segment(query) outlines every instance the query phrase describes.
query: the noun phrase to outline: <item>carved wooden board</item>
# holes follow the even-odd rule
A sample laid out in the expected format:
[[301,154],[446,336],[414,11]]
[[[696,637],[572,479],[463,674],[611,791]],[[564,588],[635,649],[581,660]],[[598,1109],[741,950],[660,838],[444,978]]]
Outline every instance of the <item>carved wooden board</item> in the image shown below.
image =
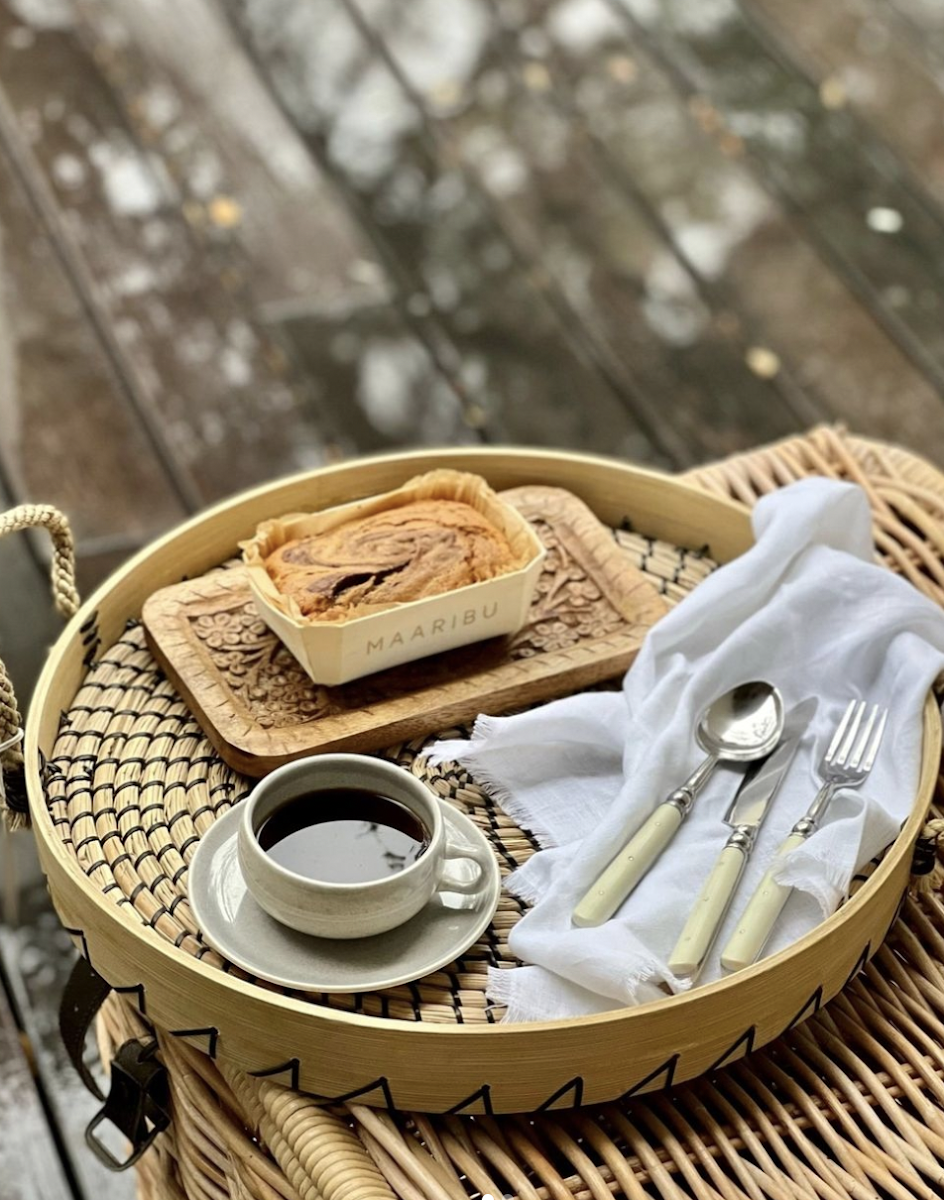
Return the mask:
[[533,525],[549,550],[526,627],[511,637],[497,638],[410,663],[332,688],[315,685],[257,614],[240,566],[221,570],[157,591],[144,605],[143,619],[151,649],[224,760],[239,771],[257,777],[293,758],[317,752],[375,750],[469,720],[484,711],[494,715],[562,695],[621,674],[630,666],[648,629],[667,609],[651,580],[630,564],[610,533],[581,501],[565,490],[531,485],[502,493]]

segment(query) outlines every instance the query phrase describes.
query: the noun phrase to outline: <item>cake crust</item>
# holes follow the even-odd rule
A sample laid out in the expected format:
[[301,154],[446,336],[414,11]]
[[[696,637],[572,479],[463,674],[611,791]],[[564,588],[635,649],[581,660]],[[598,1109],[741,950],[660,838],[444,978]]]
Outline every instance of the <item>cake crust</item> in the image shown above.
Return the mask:
[[504,533],[468,503],[444,499],[425,499],[345,522],[332,529],[289,541],[264,558],[264,567],[279,592],[293,599],[304,618],[321,621],[347,620],[486,580],[520,566]]

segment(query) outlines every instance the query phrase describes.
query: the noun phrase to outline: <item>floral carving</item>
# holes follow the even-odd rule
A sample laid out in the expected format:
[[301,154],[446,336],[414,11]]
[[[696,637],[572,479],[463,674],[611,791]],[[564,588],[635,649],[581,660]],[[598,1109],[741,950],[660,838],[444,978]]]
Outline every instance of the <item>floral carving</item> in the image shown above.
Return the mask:
[[275,728],[314,721],[335,711],[328,689],[314,685],[296,659],[259,618],[253,602],[249,600],[216,612],[191,618],[192,628],[222,680],[262,728]]
[[529,621],[511,640],[509,651],[512,658],[517,659],[531,657],[536,654],[565,650],[581,641],[605,636],[625,624],[623,618],[603,596],[600,589],[569,550],[564,540],[556,535],[554,527],[542,520],[531,517],[531,522],[548,551],[529,614]]

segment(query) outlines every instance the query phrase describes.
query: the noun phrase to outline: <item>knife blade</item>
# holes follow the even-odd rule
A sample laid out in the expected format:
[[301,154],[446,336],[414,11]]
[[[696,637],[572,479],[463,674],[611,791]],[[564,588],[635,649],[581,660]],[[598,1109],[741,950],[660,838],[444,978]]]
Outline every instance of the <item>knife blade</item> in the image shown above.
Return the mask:
[[727,824],[735,828],[743,826],[758,830],[786,772],[789,768],[803,735],[818,706],[818,698],[812,697],[795,706],[787,716],[782,737],[778,747],[765,759],[761,760],[746,774],[724,819]]
[[781,743],[768,757],[750,769],[744,778],[724,819],[733,829],[694,905],[669,959],[669,969],[679,978],[695,979],[702,969],[732,900],[761,824],[790,766],[818,704],[818,699],[812,697],[795,706],[788,714]]

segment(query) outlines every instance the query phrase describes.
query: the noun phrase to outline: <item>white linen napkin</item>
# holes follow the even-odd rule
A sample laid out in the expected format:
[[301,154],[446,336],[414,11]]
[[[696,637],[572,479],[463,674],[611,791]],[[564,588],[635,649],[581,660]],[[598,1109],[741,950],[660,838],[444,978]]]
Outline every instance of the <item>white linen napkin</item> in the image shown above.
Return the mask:
[[711,700],[743,681],[765,678],[780,687],[787,710],[809,695],[819,696],[819,708],[758,836],[755,850],[699,982],[720,977],[719,955],[740,913],[783,838],[808,807],[820,785],[816,767],[851,697],[887,704],[891,712],[880,752],[865,786],[837,794],[820,829],[782,867],[780,879],[796,888],[771,938],[770,951],[780,950],[837,908],[855,872],[893,840],[911,809],[919,773],[923,703],[944,662],[944,612],[905,581],[874,562],[869,503],[857,485],[816,479],[802,481],[762,499],[752,512],[756,542],[745,554],[714,572],[652,629],[620,692],[579,694],[509,718],[478,717],[471,741],[439,741],[431,752],[434,761],[458,761],[518,823],[534,832],[542,848],[507,880],[508,889],[535,905],[511,932],[510,947],[528,966],[490,972],[488,996],[507,1007],[506,1021],[548,1019],[597,1011],[657,998],[660,982],[679,992],[690,985],[670,974],[666,963],[695,898],[731,830],[722,821],[741,772],[719,767],[671,844],[612,920],[597,928],[573,928],[570,913],[589,885],[650,812],[704,757],[693,736],[697,717]]

